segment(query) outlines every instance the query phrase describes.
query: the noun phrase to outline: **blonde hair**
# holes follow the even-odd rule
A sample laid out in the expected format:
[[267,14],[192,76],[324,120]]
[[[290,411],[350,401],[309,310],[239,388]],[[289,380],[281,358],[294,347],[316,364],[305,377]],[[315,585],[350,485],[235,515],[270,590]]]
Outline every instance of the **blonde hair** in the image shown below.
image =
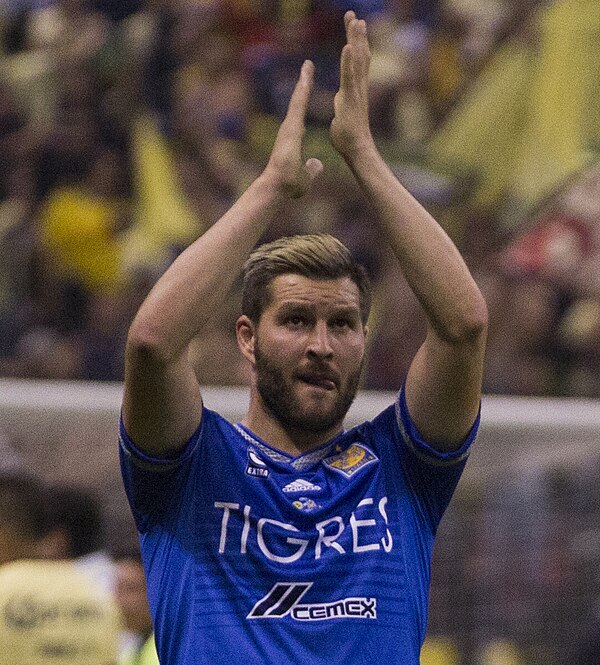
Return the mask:
[[359,288],[361,317],[364,324],[367,321],[371,304],[371,290],[369,278],[363,266],[356,261],[346,246],[336,238],[326,233],[285,237],[259,246],[250,256],[244,265],[243,270],[242,313],[257,322],[270,301],[270,285],[274,278],[283,274],[296,274],[312,279],[325,280],[349,277]]

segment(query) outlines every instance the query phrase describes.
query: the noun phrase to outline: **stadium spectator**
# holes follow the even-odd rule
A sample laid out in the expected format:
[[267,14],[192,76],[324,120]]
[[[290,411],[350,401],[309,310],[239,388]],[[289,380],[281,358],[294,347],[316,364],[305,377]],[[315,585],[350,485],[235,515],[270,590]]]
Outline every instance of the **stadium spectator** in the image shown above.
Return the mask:
[[461,665],[460,655],[456,645],[451,639],[435,636],[427,638],[422,650],[421,657],[421,665]]
[[139,549],[133,549],[126,551],[122,549],[112,553],[115,569],[115,599],[121,611],[124,630],[121,635],[120,644],[119,665],[149,665],[153,663],[158,663],[152,630],[152,621],[149,612],[145,577]]
[[[119,154],[107,150],[100,153],[94,158],[88,175],[81,184],[58,188],[50,193],[40,214],[42,247],[52,282],[58,286],[61,282],[77,284],[83,290],[94,292],[113,292],[123,284],[122,249],[119,239],[120,233],[127,227],[128,211],[120,196],[120,189],[123,179]],[[55,270],[55,276],[51,275],[50,270]]]
[[108,593],[114,592],[115,578],[114,566],[105,544],[106,535],[102,507],[95,495],[84,489],[59,484],[48,487],[45,491],[45,532],[38,545],[39,556],[46,559],[63,560],[70,560],[98,586]]
[[71,665],[111,665],[116,662],[116,645],[120,623],[118,611],[111,598],[98,592],[97,588],[68,561],[51,561],[20,560],[0,566],[0,648],[2,652],[2,662],[6,665],[44,665],[50,662],[59,662]]
[[123,665],[159,665],[159,662],[155,644],[154,635],[151,635],[146,641],[134,658],[124,662]]
[[0,473],[0,564],[23,559],[37,558],[38,544],[45,531],[44,499],[43,489],[37,480],[21,472],[13,473],[9,471]]
[[74,665],[111,665],[116,662],[116,652],[120,621],[118,610],[110,596],[103,592],[68,560],[46,561],[38,559],[39,546],[46,531],[46,495],[40,483],[29,475],[2,473],[0,477],[0,652],[5,665],[44,665],[50,661]]

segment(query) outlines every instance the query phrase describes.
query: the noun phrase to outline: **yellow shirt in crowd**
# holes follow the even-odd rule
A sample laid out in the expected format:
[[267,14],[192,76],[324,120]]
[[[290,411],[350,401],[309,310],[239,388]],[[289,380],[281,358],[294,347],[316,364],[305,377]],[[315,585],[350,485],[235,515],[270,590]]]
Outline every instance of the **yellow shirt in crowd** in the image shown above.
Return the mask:
[[117,202],[95,197],[76,187],[65,187],[55,191],[51,196],[41,214],[42,243],[54,259],[56,268],[66,276],[71,276],[79,280],[88,288],[95,291],[110,291],[119,286],[122,280],[122,244],[115,231],[118,223],[119,206]]
[[119,633],[121,629],[119,611],[111,597],[93,584],[73,563],[65,561],[27,560],[0,565],[0,652],[3,665],[46,665],[50,662],[54,665],[114,665],[117,661],[117,648]]

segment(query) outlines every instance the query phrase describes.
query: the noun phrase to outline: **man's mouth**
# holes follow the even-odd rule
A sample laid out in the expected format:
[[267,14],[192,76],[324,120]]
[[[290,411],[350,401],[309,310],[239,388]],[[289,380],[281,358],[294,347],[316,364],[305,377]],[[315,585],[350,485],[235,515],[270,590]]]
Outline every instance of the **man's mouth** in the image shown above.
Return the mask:
[[324,374],[320,373],[301,373],[297,375],[301,381],[310,385],[318,387],[328,391],[337,389],[337,378],[332,374],[328,373]]

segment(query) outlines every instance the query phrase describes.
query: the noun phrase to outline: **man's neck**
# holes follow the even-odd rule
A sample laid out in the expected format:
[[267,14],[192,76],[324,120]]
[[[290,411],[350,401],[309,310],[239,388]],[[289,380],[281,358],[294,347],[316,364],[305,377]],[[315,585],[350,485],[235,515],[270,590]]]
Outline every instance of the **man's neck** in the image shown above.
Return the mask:
[[266,409],[259,397],[251,395],[250,405],[246,417],[240,422],[253,433],[272,447],[290,455],[297,456],[310,452],[331,440],[343,430],[342,422],[322,432],[307,431],[303,429],[284,426],[278,419]]

